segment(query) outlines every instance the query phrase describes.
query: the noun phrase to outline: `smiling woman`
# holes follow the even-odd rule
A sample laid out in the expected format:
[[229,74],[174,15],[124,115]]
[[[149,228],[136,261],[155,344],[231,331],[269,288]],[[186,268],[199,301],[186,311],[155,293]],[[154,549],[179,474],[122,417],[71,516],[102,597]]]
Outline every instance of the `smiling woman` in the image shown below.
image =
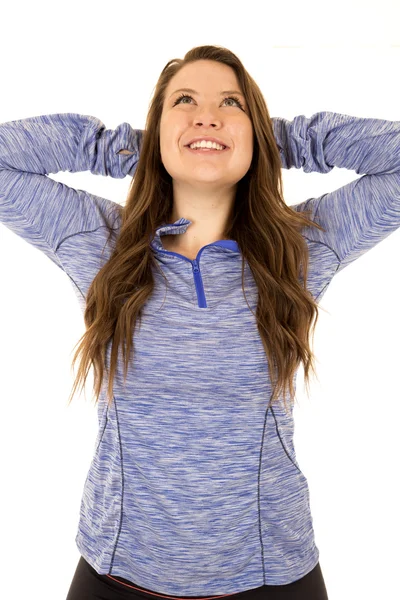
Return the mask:
[[[335,275],[400,227],[400,122],[360,118],[325,111],[292,119],[270,118],[260,90],[236,56],[225,48],[203,45],[168,63],[160,75],[143,132],[124,122],[111,131],[96,117],[71,113],[45,115],[0,124],[0,222],[49,257],[70,278],[83,311],[86,330],[79,350],[83,357],[75,387],[93,365],[99,427],[93,456],[84,486],[76,543],[81,556],[68,600],[88,600],[156,597],[261,600],[327,600],[310,507],[310,489],[295,455],[293,418],[294,376],[301,361],[306,373],[312,362],[308,336],[319,301]],[[335,166],[366,174],[337,190],[287,207],[282,196],[281,168],[303,168],[305,172],[329,173]],[[134,175],[125,206],[51,179],[55,169],[121,178]],[[224,150],[191,152],[186,146],[194,139],[213,138],[228,148]],[[166,248],[161,239],[191,241],[188,255]],[[182,86],[191,88],[190,97],[177,96]],[[228,89],[241,91],[241,107],[235,99]],[[281,405],[289,386],[291,406]]]
[[[110,252],[87,290],[85,314],[86,331],[73,361],[82,356],[72,395],[93,363],[95,393],[99,406],[100,426],[96,450],[84,490],[77,544],[82,556],[102,580],[101,597],[118,598],[117,591],[110,589],[112,578],[161,597],[218,597],[264,593],[268,587],[268,598],[326,600],[325,586],[319,566],[309,507],[307,483],[296,462],[292,442],[291,410],[295,392],[293,377],[303,361],[306,384],[313,360],[308,337],[319,306],[307,288],[308,246],[301,232],[306,228],[324,229],[301,212],[287,206],[282,196],[281,157],[268,110],[260,89],[233,52],[217,46],[200,46],[189,51],[184,58],[169,61],[160,75],[150,107],[139,153],[130,158],[128,145],[119,150],[121,167],[131,160],[137,161],[125,206],[114,206],[108,242],[114,236]],[[96,583],[83,594],[84,581],[79,579],[68,600],[91,598]],[[206,145],[212,139],[225,149],[188,148],[194,140]],[[289,391],[291,406],[285,406]]]

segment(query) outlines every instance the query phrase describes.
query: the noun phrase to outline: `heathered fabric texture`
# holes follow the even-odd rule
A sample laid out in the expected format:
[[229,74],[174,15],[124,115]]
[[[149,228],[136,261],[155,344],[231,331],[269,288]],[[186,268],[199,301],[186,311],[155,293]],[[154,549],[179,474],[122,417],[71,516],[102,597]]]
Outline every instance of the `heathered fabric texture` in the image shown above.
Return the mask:
[[[159,227],[151,243],[158,265],[168,280],[168,287],[159,269],[154,269],[155,289],[134,336],[134,360],[124,389],[122,363],[118,365],[112,409],[107,410],[104,387],[98,406],[99,430],[83,493],[76,543],[81,554],[98,573],[120,576],[150,590],[169,595],[196,596],[231,594],[265,585],[289,584],[310,572],[320,559],[315,542],[308,484],[298,464],[293,443],[294,421],[282,405],[267,408],[272,393],[267,362],[255,319],[243,295],[241,285],[241,254],[235,241],[220,241],[201,248],[195,261],[163,249],[161,235],[185,233],[191,222],[183,217],[176,222]],[[88,171],[117,178],[135,175],[143,132],[123,123],[111,131],[96,117],[70,113],[39,116],[0,124],[0,222],[44,253],[69,276],[82,310],[90,283],[111,253],[120,224],[117,203],[50,179],[48,173]],[[292,206],[297,212],[307,207],[326,232],[311,228],[303,229],[310,253],[308,288],[318,302],[337,273],[400,227],[400,122],[321,112],[307,118],[301,114],[292,120],[272,119],[283,168],[302,168],[306,172],[326,173],[337,167],[350,169],[363,176],[337,190]],[[254,313],[257,305],[257,288],[246,262],[246,294]],[[108,225],[116,230],[107,246]],[[124,149],[133,154],[117,154]]]

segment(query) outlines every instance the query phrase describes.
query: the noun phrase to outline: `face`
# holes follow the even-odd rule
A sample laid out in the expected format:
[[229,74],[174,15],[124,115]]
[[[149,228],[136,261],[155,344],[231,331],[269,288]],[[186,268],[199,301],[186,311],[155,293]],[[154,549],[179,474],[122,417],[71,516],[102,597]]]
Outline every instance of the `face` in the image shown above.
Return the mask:
[[[244,93],[240,87],[235,73],[232,68],[214,61],[202,60],[184,66],[170,81],[166,91],[160,126],[160,141],[161,157],[165,168],[175,183],[182,182],[198,187],[206,187],[210,191],[210,184],[215,184],[213,188],[234,186],[247,172],[251,164],[253,152],[253,130],[244,96],[235,93],[221,94],[225,90],[233,90]],[[191,152],[185,145],[195,137],[212,136],[224,142],[230,149],[218,152]],[[175,92],[180,88],[191,88],[197,92]],[[237,96],[242,106],[230,96]],[[181,94],[187,95],[180,99]]]

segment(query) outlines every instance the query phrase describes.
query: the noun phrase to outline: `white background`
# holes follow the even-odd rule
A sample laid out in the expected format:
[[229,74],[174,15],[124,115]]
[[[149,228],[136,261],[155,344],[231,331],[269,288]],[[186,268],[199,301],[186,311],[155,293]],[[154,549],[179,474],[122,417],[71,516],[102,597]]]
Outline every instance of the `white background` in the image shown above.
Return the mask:
[[[271,116],[293,117],[328,111],[369,118],[400,121],[399,69],[400,63],[399,3],[395,1],[297,2],[214,2],[189,0],[178,4],[125,2],[112,3],[84,2],[6,4],[1,9],[0,123],[50,113],[74,112],[99,117],[110,129],[125,121],[142,130],[155,84],[165,64],[197,45],[214,44],[225,46],[237,54],[262,89]],[[309,482],[317,548],[330,600],[400,598],[398,578],[399,550],[399,437],[400,231],[395,232],[335,277],[322,300],[314,343],[318,380],[313,380],[310,397],[306,396],[302,368],[298,375],[295,414],[295,444],[298,461]],[[65,600],[80,555],[75,544],[82,490],[93,453],[97,427],[97,411],[90,399],[92,377],[87,381],[88,399],[76,397],[68,408],[67,401],[74,379],[70,366],[75,345],[84,331],[84,320],[68,276],[40,252],[0,224],[0,293],[1,503],[1,597],[11,599]],[[359,177],[357,173],[335,168],[328,174],[305,174],[301,169],[283,170],[285,200],[289,205],[334,190]],[[51,178],[122,203],[128,191],[130,177],[120,180],[83,173],[61,172]]]

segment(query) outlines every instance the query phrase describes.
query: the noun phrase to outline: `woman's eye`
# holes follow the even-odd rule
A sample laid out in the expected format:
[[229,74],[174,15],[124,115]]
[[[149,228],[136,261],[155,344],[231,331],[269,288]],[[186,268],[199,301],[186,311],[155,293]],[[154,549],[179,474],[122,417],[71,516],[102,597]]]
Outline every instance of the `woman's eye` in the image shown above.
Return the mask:
[[[181,96],[175,101],[173,106],[174,106],[179,103],[185,98],[194,99],[189,95],[185,94]],[[241,108],[242,108],[242,104],[240,102],[238,98],[234,97],[227,97],[222,101],[232,100],[237,103],[237,105]]]
[[191,98],[188,96],[182,96],[178,98],[174,103],[174,105],[175,105],[181,102],[182,99],[187,98]]

